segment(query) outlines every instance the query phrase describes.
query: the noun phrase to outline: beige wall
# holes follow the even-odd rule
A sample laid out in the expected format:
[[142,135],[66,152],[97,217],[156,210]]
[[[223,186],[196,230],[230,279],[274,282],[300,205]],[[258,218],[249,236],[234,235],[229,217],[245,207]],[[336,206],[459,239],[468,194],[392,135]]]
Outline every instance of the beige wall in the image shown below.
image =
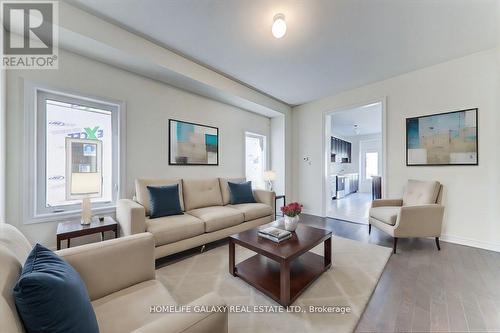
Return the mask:
[[[446,206],[443,239],[486,248],[500,250],[500,192],[500,147],[500,48],[478,53],[365,86],[294,108],[293,119],[294,198],[303,203],[306,211],[318,215],[324,215],[324,201],[322,197],[324,166],[322,138],[324,113],[336,109],[366,102],[387,98],[387,187],[389,197],[400,197],[405,183],[408,178],[440,181],[445,185],[444,202]],[[479,107],[479,166],[407,167],[405,163],[405,119],[409,117]],[[309,163],[302,159],[309,156]]]
[[[36,241],[53,246],[55,242],[56,223],[23,224],[21,210],[23,209],[21,183],[22,171],[19,166],[23,165],[23,81],[30,81],[81,93],[122,101],[126,104],[127,129],[126,134],[126,197],[132,197],[134,179],[138,177],[181,177],[192,178],[225,176],[230,177],[244,177],[244,132],[249,131],[265,135],[270,139],[270,119],[244,110],[189,93],[155,81],[64,51],[60,50],[59,70],[12,70],[7,73],[7,143],[8,147],[7,170],[8,175],[7,186],[7,222],[19,226],[31,241]],[[168,166],[168,130],[167,123],[169,118],[190,121],[219,127],[220,151],[220,166]]]
[[[285,155],[285,148],[284,150],[286,140],[285,137],[285,116],[280,116],[271,118],[271,131],[270,154],[270,163],[269,167],[276,172],[277,178],[273,183],[274,189],[277,195],[285,194],[285,180],[286,175],[285,173],[286,169],[285,166],[286,162]],[[286,190],[287,191],[291,192],[287,187]]]

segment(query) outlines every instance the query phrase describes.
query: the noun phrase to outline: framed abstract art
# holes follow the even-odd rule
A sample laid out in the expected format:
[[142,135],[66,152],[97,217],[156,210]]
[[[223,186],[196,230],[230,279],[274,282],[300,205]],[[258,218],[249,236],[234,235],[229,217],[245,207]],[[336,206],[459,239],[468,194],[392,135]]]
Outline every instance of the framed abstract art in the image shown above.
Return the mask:
[[218,128],[179,120],[169,119],[169,165],[213,165],[215,166],[219,164],[219,141]]
[[406,166],[430,166],[453,165],[478,165],[478,108],[417,117],[406,119]]

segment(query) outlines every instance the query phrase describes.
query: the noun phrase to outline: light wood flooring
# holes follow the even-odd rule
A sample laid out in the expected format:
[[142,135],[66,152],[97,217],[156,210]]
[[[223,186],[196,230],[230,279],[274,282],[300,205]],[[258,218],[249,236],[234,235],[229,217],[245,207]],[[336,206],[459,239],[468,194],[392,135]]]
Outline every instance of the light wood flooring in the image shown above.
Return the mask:
[[328,213],[329,217],[337,219],[366,224],[368,223],[368,214],[370,206],[372,201],[372,197],[371,193],[358,193],[353,193],[339,199],[335,199],[331,201],[330,210]]

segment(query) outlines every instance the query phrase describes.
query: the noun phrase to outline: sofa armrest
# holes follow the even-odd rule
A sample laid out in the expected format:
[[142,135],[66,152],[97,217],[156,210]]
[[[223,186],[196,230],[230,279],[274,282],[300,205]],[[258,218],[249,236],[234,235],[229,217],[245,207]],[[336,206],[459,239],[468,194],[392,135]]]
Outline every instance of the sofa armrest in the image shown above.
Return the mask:
[[398,215],[394,231],[394,237],[439,237],[441,234],[442,223],[444,212],[444,206],[437,204],[425,204],[427,205],[405,206],[401,207],[400,213]]
[[152,234],[148,233],[141,234],[74,247],[57,251],[56,253],[69,263],[79,274],[86,285],[91,300],[94,300],[144,281],[155,279],[155,269],[154,240]]
[[145,232],[146,228],[145,219],[145,208],[141,205],[133,200],[127,199],[121,199],[117,201],[116,214],[116,219],[120,226],[122,235],[126,236],[139,233]]
[[274,191],[260,190],[256,189],[258,190],[253,190],[253,193],[255,198],[257,202],[266,204],[274,208],[275,208],[275,199],[276,195]]
[[401,199],[374,199],[371,204],[371,208],[386,206],[402,206],[403,202],[403,200]]
[[[132,333],[227,333],[228,329],[228,316],[226,304],[214,292],[201,297],[189,304],[191,312],[176,313],[168,313],[136,330]],[[214,306],[214,311],[206,312],[196,312],[196,306]]]

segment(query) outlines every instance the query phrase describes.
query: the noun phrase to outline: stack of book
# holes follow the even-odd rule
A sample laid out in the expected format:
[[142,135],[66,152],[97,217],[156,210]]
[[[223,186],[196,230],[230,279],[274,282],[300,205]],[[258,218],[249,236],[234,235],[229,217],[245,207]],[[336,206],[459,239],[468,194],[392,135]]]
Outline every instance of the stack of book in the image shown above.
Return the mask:
[[273,227],[267,227],[269,228],[262,229],[258,231],[258,235],[261,237],[268,239],[274,242],[279,243],[292,237],[292,233],[288,231],[280,229]]

